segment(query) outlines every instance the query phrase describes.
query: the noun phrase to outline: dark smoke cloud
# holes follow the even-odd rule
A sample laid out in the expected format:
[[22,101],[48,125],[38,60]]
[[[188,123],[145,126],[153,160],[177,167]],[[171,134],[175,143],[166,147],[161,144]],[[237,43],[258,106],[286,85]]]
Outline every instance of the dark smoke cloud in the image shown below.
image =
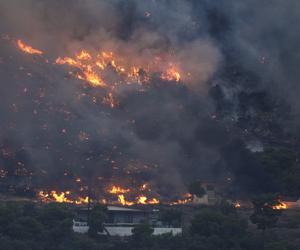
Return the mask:
[[[233,1],[167,1],[121,1],[79,0],[73,1],[14,0],[0,2],[0,33],[23,39],[35,47],[43,49],[50,59],[70,54],[83,48],[93,51],[104,49],[112,50],[132,61],[146,62],[156,54],[168,52],[181,62],[183,71],[190,72],[194,78],[183,85],[163,82],[155,78],[146,93],[134,87],[124,87],[118,92],[119,106],[112,110],[100,102],[104,90],[84,87],[82,82],[70,78],[62,68],[34,57],[24,56],[3,39],[0,46],[1,66],[1,134],[2,148],[8,148],[14,152],[23,152],[19,158],[35,171],[37,185],[68,186],[71,178],[80,175],[87,182],[95,182],[95,186],[106,184],[94,177],[103,177],[107,180],[136,183],[147,181],[153,184],[161,194],[184,190],[187,183],[197,180],[226,179],[228,172],[243,179],[236,184],[251,191],[268,190],[270,181],[265,179],[260,166],[252,158],[247,142],[265,140],[260,131],[270,128],[258,118],[258,113],[280,111],[279,106],[292,110],[292,115],[297,116],[299,111],[298,98],[298,72],[297,68],[299,57],[297,24],[299,7],[294,1],[244,1],[240,3]],[[297,126],[297,118],[286,122],[283,114],[275,121],[270,121],[277,134],[291,123]],[[15,163],[8,163],[17,157],[3,156],[2,166],[11,169]],[[261,184],[258,189],[254,189],[255,181]],[[245,142],[236,144],[236,137]],[[97,101],[96,105],[92,102],[94,97]],[[70,176],[63,176],[66,171]]]
[[[229,31],[225,34],[225,43],[221,41],[223,45],[225,53],[233,60],[235,64],[239,64],[243,71],[249,72],[248,75],[253,75],[252,80],[245,83],[241,82],[238,87],[243,90],[258,91],[264,91],[276,100],[282,100],[287,103],[291,109],[293,116],[293,121],[298,123],[299,109],[299,104],[298,100],[299,92],[299,73],[298,69],[299,59],[299,46],[297,45],[300,40],[298,22],[299,24],[299,3],[292,1],[244,1],[238,3],[234,1],[218,1],[221,5],[218,7],[214,6],[221,16],[225,16],[230,27]],[[219,9],[225,7],[225,12]]]

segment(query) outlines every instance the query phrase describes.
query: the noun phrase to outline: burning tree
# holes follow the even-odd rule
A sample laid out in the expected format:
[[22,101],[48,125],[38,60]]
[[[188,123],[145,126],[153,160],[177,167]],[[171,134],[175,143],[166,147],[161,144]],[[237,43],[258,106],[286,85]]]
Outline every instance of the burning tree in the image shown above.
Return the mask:
[[250,220],[255,224],[257,225],[258,229],[262,229],[264,231],[269,228],[275,227],[277,222],[279,218],[282,213],[282,209],[277,209],[278,207],[281,203],[278,198],[277,195],[270,194],[267,194],[256,197],[252,202],[254,207],[254,211],[252,215],[250,216]]

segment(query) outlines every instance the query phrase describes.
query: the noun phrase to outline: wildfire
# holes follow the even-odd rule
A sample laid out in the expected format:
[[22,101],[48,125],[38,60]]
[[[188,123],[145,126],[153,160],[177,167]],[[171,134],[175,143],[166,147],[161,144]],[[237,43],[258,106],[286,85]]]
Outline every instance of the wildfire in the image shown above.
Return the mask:
[[182,205],[192,202],[193,195],[189,193],[188,193],[184,195],[183,198],[184,199],[180,199],[176,201],[170,203],[170,205]]
[[272,207],[274,210],[284,210],[288,209],[288,205],[285,203],[281,201],[278,201],[278,204]]
[[171,66],[167,71],[162,73],[161,76],[162,79],[165,80],[170,81],[174,81],[179,82],[181,78],[181,76],[177,69]]
[[56,59],[56,63],[61,65],[65,64],[77,68],[80,72],[73,73],[78,79],[87,81],[91,86],[98,87],[103,87],[107,86],[103,79],[102,75],[104,74],[106,70],[113,69],[117,74],[121,75],[126,78],[133,80],[138,80],[138,71],[136,67],[126,67],[121,64],[115,56],[113,52],[103,51],[97,54],[93,57],[91,54],[86,51],[81,51],[80,53],[76,54],[74,58],[68,57],[62,58],[60,57]]
[[154,205],[155,204],[159,204],[160,202],[159,200],[155,198],[150,199],[149,200],[146,196],[142,195],[138,197],[137,200],[137,204],[142,204],[147,205],[145,204],[150,204]]
[[[159,199],[155,198],[150,198],[150,199],[145,195],[139,194],[141,195],[136,196],[135,193],[138,190],[132,189],[128,189],[115,185],[113,185],[107,192],[110,194],[115,194],[118,200],[118,203],[125,206],[132,206],[137,204],[148,205],[153,205],[158,204],[160,203]],[[139,190],[139,192],[142,188],[144,192],[145,191],[147,187],[149,191],[150,189],[148,187],[148,184],[143,184],[139,189]],[[126,199],[125,194],[127,194],[129,193],[130,197],[136,197],[135,199],[129,200]]]
[[72,199],[67,196],[69,196],[71,195],[71,191],[59,192],[53,190],[49,193],[45,191],[40,191],[39,194],[38,193],[40,199],[44,202],[48,202],[67,203],[80,205],[81,204],[85,204],[89,203],[89,197],[77,197],[76,199]]
[[119,194],[121,195],[118,195],[118,201],[121,205],[128,206],[132,206],[137,204],[146,205],[155,205],[160,203],[160,201],[156,198],[148,199],[146,196],[142,195],[141,195],[137,197],[135,203],[134,201],[130,201],[126,200],[125,196],[123,194]]
[[161,203],[160,202],[158,199],[154,198],[153,198],[149,200],[148,200],[147,204],[153,204],[151,205],[157,204]]
[[72,201],[67,198],[66,195],[70,194],[70,192],[66,191],[68,192],[64,192],[60,193],[60,194],[55,191],[51,191],[51,195],[55,200],[56,202],[61,203],[72,203]]
[[[161,80],[179,82],[191,74],[183,74],[176,59],[170,56],[152,56],[146,61],[142,61],[138,58],[126,58],[126,55],[119,55],[113,51],[101,50],[99,52],[93,53],[83,49],[77,53],[75,53],[71,56],[59,57],[55,60],[55,64],[60,65],[66,65],[70,67],[69,72],[70,75],[89,84],[90,86],[103,88],[107,91],[103,98],[102,103],[114,108],[118,106],[119,102],[115,96],[116,91],[119,86],[132,84],[136,84],[142,87],[141,91],[143,91],[152,78],[159,76]],[[27,54],[38,55],[44,54],[42,51],[25,44],[22,40],[17,40],[17,44],[20,50]],[[47,64],[50,60],[46,60]]]
[[130,189],[126,189],[118,186],[113,185],[108,191],[110,194],[124,194],[130,192]]
[[[127,189],[116,185],[112,185],[111,188],[106,190],[107,194],[115,195],[116,201],[115,199],[109,200],[102,198],[97,202],[104,204],[119,204],[125,206],[131,206],[140,204],[141,205],[155,205],[160,203],[159,198],[148,198],[145,194],[136,195],[135,193],[139,189]],[[68,191],[59,192],[54,190],[49,192],[45,191],[40,191],[38,194],[40,200],[46,203],[48,202],[67,203],[78,205],[83,204],[87,204],[90,202],[94,202],[96,201],[90,200],[88,196],[84,197],[77,196]],[[78,177],[75,182],[79,182],[82,180]],[[133,199],[127,200],[126,194]]]
[[112,93],[110,93],[112,92],[108,93],[108,95],[104,97],[102,103],[107,105],[111,107],[111,108],[115,108],[118,104],[118,103],[115,99]]
[[42,55],[43,53],[42,51],[35,49],[30,46],[25,44],[25,43],[20,40],[18,40],[17,43],[18,47],[25,53],[30,54]]
[[234,207],[238,209],[239,208],[241,208],[241,204],[239,202],[235,202],[233,205]]
[[77,201],[76,199],[75,202],[77,205],[81,204],[85,204],[89,203],[89,197],[85,196],[87,197],[82,198],[84,197],[78,197]]
[[144,183],[144,184],[140,186],[139,190],[142,191],[148,191],[146,190],[151,191],[150,187],[149,189],[149,184],[148,183]]
[[85,51],[81,51],[80,53],[76,55],[76,58],[72,58],[68,57],[62,58],[60,57],[56,59],[56,64],[62,65],[65,64],[69,65],[78,69],[80,71],[78,72],[71,72],[72,75],[81,80],[87,81],[91,86],[96,87],[102,87],[106,86],[106,85],[99,75],[95,70],[92,65],[91,65],[87,62],[92,58],[90,54],[89,53]]
[[135,204],[134,202],[126,201],[125,196],[123,195],[118,195],[118,201],[121,205],[126,206],[131,206]]
[[[88,51],[83,50],[72,57],[66,57],[62,58],[60,57],[56,59],[56,64],[62,65],[64,64],[73,67],[77,68],[76,73],[72,72],[72,74],[79,79],[87,81],[91,86],[98,87],[105,87],[110,85],[103,80],[106,72],[111,70],[117,74],[121,79],[109,84],[113,86],[123,83],[131,84],[132,83],[136,83],[141,84],[149,82],[151,74],[158,71],[158,65],[154,61],[149,63],[145,65],[141,65],[129,63],[128,60],[117,55],[111,51],[101,51],[95,55],[91,55]],[[165,71],[161,73],[161,79],[169,81],[174,81],[179,82],[181,79],[181,75],[176,67],[171,63],[169,63]]]

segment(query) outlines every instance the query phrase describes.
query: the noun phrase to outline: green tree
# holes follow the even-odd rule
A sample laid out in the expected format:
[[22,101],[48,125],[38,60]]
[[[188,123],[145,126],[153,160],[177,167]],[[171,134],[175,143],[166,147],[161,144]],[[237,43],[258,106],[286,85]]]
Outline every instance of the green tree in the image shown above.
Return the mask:
[[300,174],[298,165],[298,161],[296,153],[292,150],[287,148],[268,148],[263,152],[257,154],[263,167],[270,177],[273,183],[272,188],[278,192],[285,193],[294,196],[300,196]]
[[151,236],[154,231],[149,224],[144,222],[144,223],[139,224],[135,226],[132,230],[133,236],[136,238],[140,238],[140,239]]
[[278,201],[277,195],[271,194],[264,194],[254,198],[252,202],[254,207],[254,211],[252,215],[250,217],[251,222],[257,225],[258,229],[261,229],[265,231],[266,229],[270,228],[275,227],[277,222],[279,218],[283,211],[279,210],[273,209],[273,207],[279,204]]
[[105,206],[98,204],[92,208],[92,209],[89,215],[88,222],[89,228],[89,232],[88,232],[91,237],[97,237],[99,232],[103,232],[104,228],[103,224],[107,218],[107,209]]
[[72,227],[72,223],[73,215],[70,210],[66,204],[51,203],[44,206],[40,209],[39,214],[37,218],[44,228],[43,232],[43,236],[46,240],[47,244],[47,248],[51,249],[51,250],[57,246],[58,242],[60,243],[69,238],[73,233]]
[[206,249],[214,249],[213,246],[215,246],[215,249],[223,249],[219,247],[223,245],[225,249],[231,249],[236,246],[240,244],[241,239],[246,236],[247,222],[239,218],[237,214],[223,214],[219,209],[212,210],[204,209],[195,216],[191,222],[190,231],[191,236],[201,238],[208,243],[205,244],[212,246]]
[[73,215],[65,204],[55,203],[51,203],[46,205],[45,204],[39,212],[38,218],[40,221],[46,228],[51,229],[61,223],[65,220],[71,220],[73,219]]
[[145,222],[135,226],[132,230],[133,235],[132,235],[131,239],[133,244],[132,245],[137,247],[137,249],[141,249],[142,246],[145,247],[151,246],[152,244],[152,235],[154,231],[154,229],[146,222]]

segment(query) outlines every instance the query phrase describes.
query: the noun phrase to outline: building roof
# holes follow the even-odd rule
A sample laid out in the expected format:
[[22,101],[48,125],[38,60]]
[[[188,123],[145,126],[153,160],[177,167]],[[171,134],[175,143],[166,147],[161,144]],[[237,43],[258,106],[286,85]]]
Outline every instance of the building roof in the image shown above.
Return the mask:
[[117,211],[132,212],[145,212],[139,209],[136,209],[124,207],[112,206],[107,206],[107,210],[110,211]]

